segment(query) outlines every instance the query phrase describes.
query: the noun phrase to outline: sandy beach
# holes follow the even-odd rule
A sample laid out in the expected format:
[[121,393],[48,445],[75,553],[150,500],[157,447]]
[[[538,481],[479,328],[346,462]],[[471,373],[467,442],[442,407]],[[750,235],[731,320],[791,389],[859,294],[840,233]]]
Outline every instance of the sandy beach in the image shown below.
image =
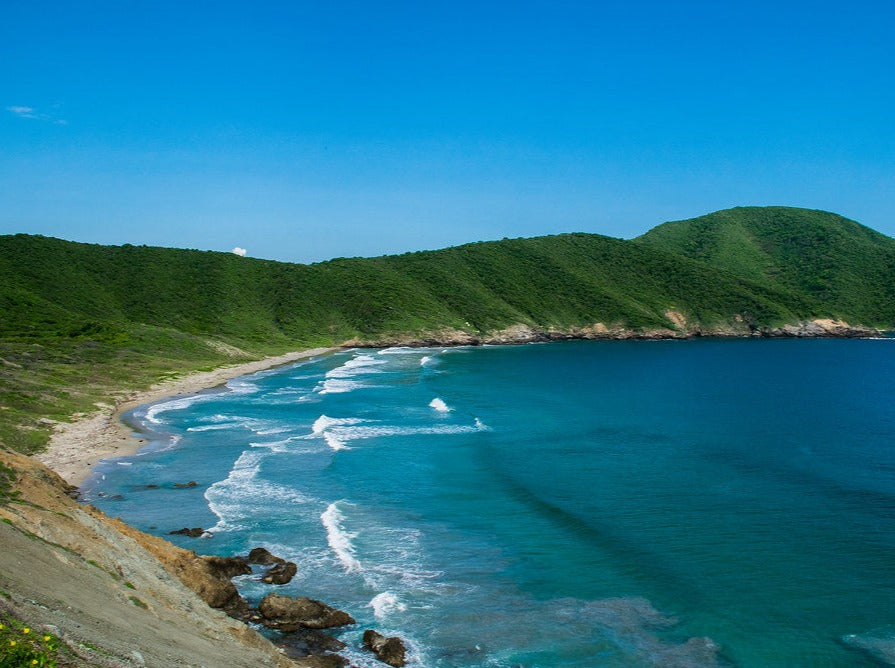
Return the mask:
[[72,485],[80,486],[90,475],[93,467],[103,458],[126,456],[136,453],[147,441],[134,435],[133,429],[121,421],[121,415],[138,406],[181,394],[192,394],[201,390],[218,386],[233,378],[332,352],[338,348],[313,348],[246,363],[225,366],[206,372],[201,372],[163,381],[143,391],[134,391],[121,398],[116,404],[102,407],[96,412],[70,423],[60,423],[46,450],[34,457],[55,471]]

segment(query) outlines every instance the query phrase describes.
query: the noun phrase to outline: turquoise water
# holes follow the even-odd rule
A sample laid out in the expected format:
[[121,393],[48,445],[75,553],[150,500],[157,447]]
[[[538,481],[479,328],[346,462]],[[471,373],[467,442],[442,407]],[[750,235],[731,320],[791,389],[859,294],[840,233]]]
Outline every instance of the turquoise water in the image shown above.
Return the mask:
[[[238,379],[225,388],[139,408],[131,417],[153,432],[153,443],[138,456],[107,463],[86,488],[87,500],[145,530],[160,534],[186,526],[209,528],[211,538],[170,537],[179,544],[209,554],[244,554],[259,544],[299,564],[299,576],[276,591],[319,598],[353,613],[360,625],[341,634],[358,666],[376,665],[357,648],[363,628],[373,627],[408,639],[416,666],[877,666],[857,647],[880,638],[888,643],[895,610],[895,340],[698,340],[683,342],[585,342],[509,347],[354,350]],[[271,589],[248,576],[236,580],[244,595],[255,601]],[[173,489],[174,482],[198,481],[195,488]]]

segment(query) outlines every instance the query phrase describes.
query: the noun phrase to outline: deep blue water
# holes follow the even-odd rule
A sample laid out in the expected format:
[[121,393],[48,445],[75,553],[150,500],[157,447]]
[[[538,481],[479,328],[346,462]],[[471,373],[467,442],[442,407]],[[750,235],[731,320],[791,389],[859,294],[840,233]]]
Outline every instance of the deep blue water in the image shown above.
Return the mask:
[[[182,397],[136,410],[132,418],[154,432],[154,443],[138,456],[108,463],[86,488],[89,501],[143,529],[160,535],[181,527],[206,526],[212,538],[170,537],[179,544],[208,554],[244,554],[259,544],[299,564],[299,576],[277,592],[319,598],[353,613],[360,625],[341,634],[354,647],[369,626],[410,640],[415,666],[876,666],[858,646],[891,638],[895,605],[895,340],[701,340],[682,342],[586,342],[510,347],[349,351],[231,381],[226,390]],[[248,576],[237,580],[243,594],[255,601],[272,588]],[[379,665],[352,649],[358,665]],[[174,482],[198,481],[196,488],[173,489]]]

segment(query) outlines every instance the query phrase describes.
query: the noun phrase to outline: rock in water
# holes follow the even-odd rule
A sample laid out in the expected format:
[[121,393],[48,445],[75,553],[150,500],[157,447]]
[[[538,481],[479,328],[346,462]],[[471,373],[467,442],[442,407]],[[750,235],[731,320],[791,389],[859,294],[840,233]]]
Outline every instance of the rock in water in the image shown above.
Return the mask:
[[169,535],[185,535],[191,537],[198,537],[202,536],[205,532],[205,530],[201,528],[198,527],[194,528],[184,528],[168,532]]
[[174,483],[173,486],[175,488],[189,488],[198,486],[196,481],[190,481],[186,483]]
[[405,654],[406,656],[406,648],[404,642],[398,637],[386,637],[376,631],[367,629],[364,633],[363,638],[364,645],[376,654],[377,658],[381,661],[396,668],[400,668],[406,665]]
[[258,609],[262,617],[262,622],[265,626],[286,632],[293,631],[303,628],[318,629],[332,628],[355,623],[354,619],[346,612],[333,608],[319,601],[303,597],[291,597],[274,594],[269,594],[261,600]]
[[205,556],[203,558],[207,563],[210,571],[219,577],[228,579],[238,575],[251,574],[251,569],[242,557],[227,557]]
[[290,658],[298,658],[311,655],[317,655],[329,652],[338,652],[345,648],[347,644],[321,631],[310,629],[300,629],[300,630],[284,634],[275,641],[276,645],[284,649],[286,654]]
[[262,547],[258,547],[251,550],[247,559],[248,563],[253,564],[265,565],[280,564],[286,563],[285,560],[272,554],[266,549]]
[[262,577],[262,581],[268,584],[273,584],[280,585],[289,583],[297,572],[297,567],[295,563],[291,562],[286,562],[274,566],[268,570],[266,574]]

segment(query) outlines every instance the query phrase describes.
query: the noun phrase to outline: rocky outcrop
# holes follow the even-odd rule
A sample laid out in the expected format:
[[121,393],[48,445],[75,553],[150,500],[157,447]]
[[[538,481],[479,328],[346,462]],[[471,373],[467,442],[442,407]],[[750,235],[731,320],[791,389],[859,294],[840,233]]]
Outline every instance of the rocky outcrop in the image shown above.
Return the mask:
[[206,563],[208,569],[216,578],[230,580],[234,576],[251,574],[251,568],[242,557],[200,556]]
[[348,613],[331,607],[322,602],[304,597],[291,597],[274,594],[268,594],[261,601],[258,607],[261,623],[268,627],[285,632],[295,631],[301,629],[321,629],[334,628],[356,623]]
[[200,527],[194,528],[184,528],[168,532],[168,535],[184,535],[190,537],[200,537],[206,533],[204,529]]
[[20,502],[0,505],[0,587],[8,598],[2,598],[3,607],[35,628],[47,626],[83,660],[71,666],[135,666],[135,651],[147,666],[199,665],[240,667],[271,666],[282,668],[296,665],[280,653],[275,646],[252,629],[205,604],[222,607],[242,601],[227,576],[234,568],[233,563],[203,557],[141,532],[90,507],[79,505],[67,495],[71,489],[60,477],[36,461],[0,448],[0,462],[14,472],[14,485]]
[[290,582],[297,572],[297,567],[295,563],[291,562],[286,562],[274,566],[267,571],[262,577],[262,582],[269,584],[282,585]]
[[852,338],[873,337],[881,335],[879,330],[861,326],[853,326],[844,321],[828,319],[815,319],[792,324],[788,324],[778,328],[772,328],[761,330],[760,335],[768,337],[805,338]]
[[406,647],[403,641],[397,637],[386,637],[374,630],[369,629],[364,632],[363,637],[364,646],[371,650],[377,657],[381,661],[396,668],[400,668],[406,665]]
[[353,339],[342,345],[346,348],[403,346],[414,347],[472,345],[505,345],[574,340],[647,340],[680,339],[703,337],[810,337],[851,338],[880,336],[880,330],[829,319],[812,319],[775,327],[757,326],[741,315],[735,315],[730,322],[706,326],[691,320],[677,310],[669,309],[663,314],[670,327],[632,328],[616,324],[608,325],[599,321],[590,325],[542,329],[527,324],[519,323],[500,330],[479,333],[451,330],[393,336],[371,340]]
[[322,654],[328,652],[337,652],[347,647],[345,643],[321,631],[312,629],[300,629],[293,632],[284,634],[274,642],[283,649],[292,659],[310,655]]
[[251,550],[247,558],[247,562],[250,564],[269,565],[281,564],[285,563],[285,560],[272,554],[266,548],[258,547]]
[[247,558],[249,564],[267,565],[272,566],[264,574],[261,579],[264,583],[280,585],[289,583],[297,572],[297,565],[293,562],[288,562],[284,559],[273,554],[263,547],[258,547],[251,550]]

